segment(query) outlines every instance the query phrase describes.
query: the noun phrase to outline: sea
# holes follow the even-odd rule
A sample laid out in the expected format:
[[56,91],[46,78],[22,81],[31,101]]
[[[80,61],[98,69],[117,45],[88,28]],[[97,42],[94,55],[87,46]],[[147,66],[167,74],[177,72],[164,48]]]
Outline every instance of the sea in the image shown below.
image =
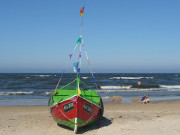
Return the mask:
[[[91,74],[81,73],[79,78],[88,85],[93,90],[97,90],[100,96],[102,97],[103,101],[109,101],[114,96],[120,96],[122,100],[122,103],[127,103],[132,102],[133,98],[139,99],[146,94],[150,94],[150,100],[153,101],[172,100],[176,100],[180,99],[180,73],[94,73],[95,78],[93,78]],[[61,74],[59,73],[0,73],[0,106],[4,106],[27,105],[47,105],[49,97],[53,92],[59,82],[58,88],[62,87],[72,81],[76,78],[76,74],[70,73]],[[132,87],[137,85],[137,81],[141,81],[141,85],[146,85],[147,88]]]

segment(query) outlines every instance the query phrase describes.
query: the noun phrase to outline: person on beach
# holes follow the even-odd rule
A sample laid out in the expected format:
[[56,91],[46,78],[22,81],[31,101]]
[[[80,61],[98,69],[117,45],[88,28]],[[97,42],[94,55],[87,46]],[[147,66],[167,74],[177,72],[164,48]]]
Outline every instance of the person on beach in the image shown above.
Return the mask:
[[150,102],[149,97],[148,99],[149,95],[150,94],[145,94],[147,95],[143,96],[141,100],[142,104],[146,104]]

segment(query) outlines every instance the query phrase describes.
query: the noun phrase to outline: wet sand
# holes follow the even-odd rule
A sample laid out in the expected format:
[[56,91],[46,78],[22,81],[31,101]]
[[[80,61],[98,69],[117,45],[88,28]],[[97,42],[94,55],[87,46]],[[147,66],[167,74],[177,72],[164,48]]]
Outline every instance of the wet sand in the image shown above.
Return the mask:
[[[104,114],[104,118],[100,119],[100,121],[89,126],[83,128],[79,130],[78,134],[97,135],[110,135],[114,134],[123,135],[131,135],[129,134],[136,135],[180,135],[180,100],[175,100],[177,101],[172,101],[152,102],[148,104],[134,103],[113,103],[107,102],[103,104],[105,109]],[[0,106],[0,135],[55,135],[53,134],[62,135],[70,135],[74,134],[73,130],[58,126],[51,116],[48,106]]]

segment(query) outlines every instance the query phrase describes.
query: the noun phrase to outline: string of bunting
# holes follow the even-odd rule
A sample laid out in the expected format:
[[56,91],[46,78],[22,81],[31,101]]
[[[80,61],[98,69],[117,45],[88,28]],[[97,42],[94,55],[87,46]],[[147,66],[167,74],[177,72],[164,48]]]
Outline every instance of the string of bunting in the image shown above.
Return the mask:
[[95,76],[94,76],[90,61],[86,50],[82,36],[82,29],[83,19],[84,11],[84,7],[83,5],[80,9],[80,16],[82,16],[81,32],[80,36],[77,41],[72,53],[70,54],[69,55],[70,59],[72,58],[75,51],[78,45],[80,47],[79,52],[78,58],[78,62],[73,63],[73,69],[75,73],[80,73],[80,62],[79,58],[80,59],[82,54],[81,51],[81,46],[82,44],[85,52],[86,58],[88,62],[88,64],[90,68],[92,77],[95,83],[97,89],[98,89],[97,87],[96,80]]

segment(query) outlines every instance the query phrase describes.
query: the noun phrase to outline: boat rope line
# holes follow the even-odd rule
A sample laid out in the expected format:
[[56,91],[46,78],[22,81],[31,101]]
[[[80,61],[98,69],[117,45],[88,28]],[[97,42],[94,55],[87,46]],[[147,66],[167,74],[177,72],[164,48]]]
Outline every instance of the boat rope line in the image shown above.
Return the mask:
[[[81,31],[80,37],[77,42],[74,48],[72,53],[70,54],[69,55],[70,59],[71,59],[78,45],[79,42],[79,53],[78,58],[77,71],[79,69],[80,71],[81,61],[81,47],[82,33],[83,17],[84,11],[84,6],[82,6],[80,11],[80,15],[82,16]],[[56,86],[55,92],[56,91],[59,85],[64,73],[64,69],[62,75],[60,78]]]
[[[73,98],[79,95],[73,95],[73,96],[67,99],[63,100],[62,100],[59,102],[55,104],[54,104],[50,107],[48,108],[52,108],[54,106],[64,102]],[[81,98],[91,103],[92,104],[93,104],[98,107],[102,109],[100,104],[99,106],[92,102],[82,97]]]
[[[83,50],[85,53],[85,61],[87,58],[89,68],[90,68],[91,73],[92,77],[90,78],[95,79],[94,80],[96,87],[97,91],[98,90],[95,78],[90,61],[85,47],[83,38],[82,34],[83,26],[83,19],[84,9],[85,5],[81,7],[80,8],[80,16],[82,16],[80,35],[75,45],[71,54],[69,54],[70,60],[71,65],[72,63],[72,58],[73,56],[73,61],[76,60],[76,61],[73,65],[74,71],[77,75],[75,80],[73,80],[69,83],[64,86],[61,86],[60,91],[57,90],[64,75],[65,70],[63,70],[62,74],[59,79],[51,98],[52,99],[52,103],[50,103],[51,113],[54,108],[56,113],[57,110],[57,114],[60,113],[60,117],[58,117],[58,119],[66,121],[63,125],[74,124],[74,128],[76,132],[77,130],[77,126],[80,127],[88,124],[94,121],[100,116],[102,107],[100,102],[99,104],[99,100],[93,99],[93,97],[97,97],[101,99],[95,91],[91,91],[95,93],[96,94],[91,93],[89,94],[85,92],[86,90],[86,86],[88,89],[92,89],[87,85],[82,80],[81,82],[80,73],[81,63],[83,59],[82,59],[81,55]],[[64,105],[68,99],[70,101],[74,104],[73,108],[76,113],[75,114],[75,118],[72,116],[71,118],[71,114],[66,113],[66,110],[64,106]],[[65,96],[69,94],[67,92],[66,95],[61,94],[66,90],[70,90],[65,88],[72,84],[76,82],[76,89],[73,88],[74,92],[68,91],[70,92],[69,96]],[[84,110],[87,114],[83,112],[82,116],[79,109],[80,107],[81,109],[86,108],[85,103],[89,104],[91,107],[91,111],[89,111],[90,109],[84,109]],[[53,96],[59,96],[57,95],[61,95],[65,97],[58,98],[53,100]],[[82,88],[82,92],[84,92],[84,95],[86,95],[87,99],[81,93],[80,87]],[[84,121],[83,119],[83,115],[87,115],[89,117],[86,117]],[[78,57],[74,58],[74,54],[78,54]],[[77,119],[82,120],[82,122],[78,123]],[[79,103],[77,102],[83,101],[83,103]],[[83,90],[83,85],[85,89]],[[82,104],[83,108],[80,106]],[[70,123],[68,123],[69,120]],[[72,94],[73,96],[70,95]],[[60,118],[62,117],[63,119]]]
[[57,106],[58,109],[64,117],[75,124],[76,124],[75,121],[72,120],[65,115],[62,111],[59,106],[59,104],[57,104],[58,108]]
[[76,122],[66,116],[60,108],[58,104],[57,107],[58,105],[58,109],[65,118],[72,122],[76,125],[79,126],[83,126],[87,124],[94,116],[93,115],[86,121],[87,122],[81,125],[76,124],[78,123],[74,123]]
[[[55,95],[57,91],[57,89],[64,74],[64,69],[62,75],[60,78],[57,85],[56,84],[56,89],[54,90],[53,95]],[[76,79],[71,82],[62,87],[61,86],[61,90],[67,86],[75,82],[77,79]]]
[[[59,104],[55,105],[59,107],[57,107],[58,109],[65,118],[72,122],[76,125],[80,127],[81,126],[83,126],[87,124],[88,122],[89,124],[89,121],[95,116],[91,115],[91,116],[84,124],[80,125],[79,125],[76,123],[74,123],[76,122],[66,116],[62,110],[60,109]],[[96,104],[93,103],[89,101],[89,102],[97,106]],[[99,105],[98,107],[101,109],[102,109]],[[83,99],[87,101],[89,100],[87,100],[83,98]],[[76,94],[76,96],[77,96],[77,95]],[[81,98],[82,98],[82,97],[81,96]],[[61,101],[61,103],[62,103],[62,102]]]
[[[87,123],[89,123],[90,120],[95,116],[92,115],[86,122],[87,122],[81,125],[78,125],[77,123],[75,123],[76,122],[66,116],[62,110],[60,109],[59,104],[57,104],[58,107],[57,107],[59,111],[61,112],[62,115],[64,116],[66,119],[68,119],[69,121],[73,122],[75,125],[77,125],[77,126],[83,126],[86,125]],[[98,106],[99,108],[102,108]],[[82,98],[82,97],[81,97]],[[83,99],[84,99],[84,98]],[[97,106],[97,105],[96,105]]]
[[97,90],[98,90],[98,89],[95,77],[93,73],[93,70],[88,56],[87,53],[84,43],[83,39],[82,41],[83,47],[85,51],[86,58],[88,62],[88,63],[91,73],[93,79]]
[[87,122],[81,125],[76,124],[78,123],[74,123],[76,122],[66,116],[62,110],[60,109],[59,104],[57,104],[58,108],[57,106],[58,109],[65,118],[72,122],[76,125],[79,126],[83,126],[87,124],[94,116],[93,115],[86,121]]
[[[81,59],[82,47],[83,45],[83,47],[87,61],[88,61],[88,66],[89,66],[92,77],[93,80],[95,84],[96,90],[98,90],[98,89],[95,77],[93,71],[88,55],[85,47],[84,41],[82,37],[82,33],[83,19],[85,5],[81,7],[80,10],[80,14],[82,17],[81,29],[79,38],[78,39],[72,53],[70,55],[69,53],[70,61],[73,56],[73,54],[74,54],[77,47],[78,45],[79,47],[78,62],[77,62],[73,64],[74,66],[74,72],[78,73],[77,74],[77,76],[79,72],[80,73],[81,63]],[[79,73],[79,78],[80,76],[80,75]]]
[[[67,65],[63,68],[62,73],[62,74],[59,79],[55,89],[54,92],[58,89],[60,83],[64,75],[66,68],[67,70]],[[77,42],[73,50],[73,53],[71,54],[69,54],[70,59],[71,61],[71,58],[77,47],[78,46]],[[69,64],[70,64],[70,63],[69,62]]]
[[91,103],[92,104],[93,104],[98,107],[101,108],[101,107],[90,101],[82,97],[81,98]]
[[67,86],[75,82],[77,79],[76,79],[71,82],[62,87],[61,90],[65,88]]
[[[65,69],[66,69],[68,68],[64,68],[62,71],[62,73],[59,79],[55,89],[54,92],[58,89],[60,83],[64,75],[65,71]],[[78,44],[76,44],[73,50],[73,54],[75,50],[76,49]],[[72,54],[70,54],[69,56],[71,59],[72,55]],[[76,80],[76,79],[75,78],[75,80]]]
[[[86,53],[85,54],[88,64],[91,74],[92,77],[91,77],[94,82],[96,89],[97,91],[98,89],[95,77],[93,71],[88,55],[86,49],[83,38],[82,37],[83,21],[84,9],[85,5],[81,7],[80,8],[80,16],[82,17],[81,28],[80,35],[73,49],[73,51],[70,55],[69,53],[70,60],[71,62],[72,57],[73,57],[77,47],[78,49],[79,47],[78,57],[78,61],[74,63],[73,64],[74,72],[77,73],[77,77],[79,77],[79,82],[76,78],[75,80],[60,88],[60,90],[61,90],[75,81],[78,81],[77,88],[78,94],[81,94],[80,90],[79,83],[81,83],[85,85],[85,83],[81,81],[80,76],[81,61],[82,49],[84,49],[82,50]],[[63,72],[59,79],[55,89],[53,93],[54,94],[56,94],[58,87],[61,81],[64,74],[65,69],[64,71],[63,69]]]
[[59,79],[55,89],[56,91],[58,87],[64,74],[64,70],[63,69],[62,75],[60,77],[60,79]]
[[81,80],[80,81],[81,83],[90,89],[91,89],[88,85]]

